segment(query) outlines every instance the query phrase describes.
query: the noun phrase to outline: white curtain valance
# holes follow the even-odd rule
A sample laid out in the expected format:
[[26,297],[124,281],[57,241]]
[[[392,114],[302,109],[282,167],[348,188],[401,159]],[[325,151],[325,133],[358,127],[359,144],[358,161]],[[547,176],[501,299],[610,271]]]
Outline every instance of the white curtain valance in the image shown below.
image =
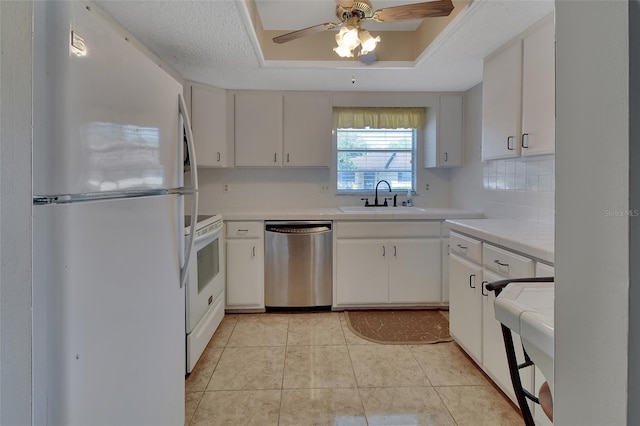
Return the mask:
[[362,129],[366,128],[377,129],[390,129],[409,128],[420,129],[425,126],[426,114],[424,107],[333,107],[333,127],[336,128]]

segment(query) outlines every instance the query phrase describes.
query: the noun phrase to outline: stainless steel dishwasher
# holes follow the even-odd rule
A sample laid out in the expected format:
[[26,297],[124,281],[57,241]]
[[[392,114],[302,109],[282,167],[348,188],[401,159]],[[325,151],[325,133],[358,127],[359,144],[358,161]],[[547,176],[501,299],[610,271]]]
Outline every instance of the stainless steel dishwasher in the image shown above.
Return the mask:
[[322,221],[273,221],[265,223],[265,307],[319,307],[332,305],[332,222]]

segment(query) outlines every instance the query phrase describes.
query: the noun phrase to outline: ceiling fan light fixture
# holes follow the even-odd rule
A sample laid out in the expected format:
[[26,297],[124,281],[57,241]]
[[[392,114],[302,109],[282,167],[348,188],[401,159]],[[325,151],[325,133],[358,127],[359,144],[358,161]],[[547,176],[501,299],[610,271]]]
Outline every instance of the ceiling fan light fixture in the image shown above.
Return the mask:
[[361,45],[361,54],[366,54],[374,50],[380,41],[380,36],[374,37],[366,30],[361,30],[359,37]]
[[355,26],[349,25],[341,28],[339,33],[340,41],[338,41],[338,45],[344,46],[346,49],[352,50],[356,48],[360,44],[359,33],[359,28]]
[[347,25],[343,26],[335,36],[337,47],[333,49],[339,56],[347,58],[353,57],[354,55],[353,51],[360,46],[360,54],[366,54],[374,50],[381,39],[379,36],[374,37],[366,30],[360,28],[359,22],[351,22]]
[[333,49],[340,57],[347,58],[352,57],[354,56],[352,50],[340,45],[339,45]]

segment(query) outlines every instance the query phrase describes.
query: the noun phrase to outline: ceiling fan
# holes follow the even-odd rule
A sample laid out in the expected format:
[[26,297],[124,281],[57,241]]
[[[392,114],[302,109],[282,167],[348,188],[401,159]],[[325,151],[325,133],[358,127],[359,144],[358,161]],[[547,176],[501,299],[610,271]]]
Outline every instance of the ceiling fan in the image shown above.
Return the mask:
[[367,31],[360,27],[361,22],[368,20],[382,23],[401,20],[418,19],[429,17],[439,17],[448,16],[454,8],[451,0],[436,0],[427,2],[384,8],[373,11],[371,4],[368,0],[337,0],[336,15],[340,22],[336,23],[329,22],[287,33],[273,38],[273,42],[281,44],[316,33],[335,28],[341,26],[339,33],[335,37],[338,46],[333,50],[341,57],[353,57],[353,51],[360,47],[359,55],[365,55],[372,51],[380,40],[380,36],[374,37]]

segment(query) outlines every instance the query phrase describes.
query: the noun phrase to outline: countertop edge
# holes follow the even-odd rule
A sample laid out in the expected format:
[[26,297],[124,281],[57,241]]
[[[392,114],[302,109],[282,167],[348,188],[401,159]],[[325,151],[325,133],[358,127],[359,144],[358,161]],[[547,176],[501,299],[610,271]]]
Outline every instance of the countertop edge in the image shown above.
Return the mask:
[[284,211],[257,211],[253,212],[241,211],[222,213],[223,220],[228,221],[258,221],[281,220],[351,220],[355,221],[368,220],[439,220],[443,221],[449,219],[464,219],[483,218],[482,213],[457,209],[435,208],[424,208],[425,212],[407,212],[397,213],[392,211],[388,212],[343,212],[337,208],[326,208],[322,209],[295,209]]
[[452,218],[445,221],[444,225],[450,229],[523,254],[553,265],[555,261],[554,250],[554,228],[552,224],[548,224],[507,219],[463,219]]

